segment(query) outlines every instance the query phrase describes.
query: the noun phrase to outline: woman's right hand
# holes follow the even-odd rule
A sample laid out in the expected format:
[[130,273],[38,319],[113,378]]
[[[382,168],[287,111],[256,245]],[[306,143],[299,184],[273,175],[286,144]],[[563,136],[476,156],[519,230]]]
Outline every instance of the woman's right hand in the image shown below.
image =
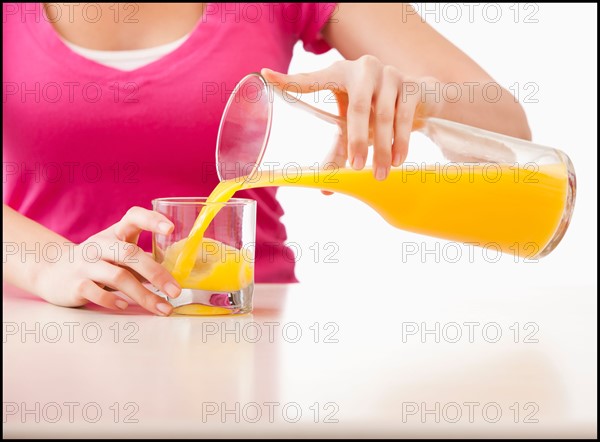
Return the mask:
[[137,246],[139,234],[144,230],[162,234],[169,234],[175,226],[164,215],[139,207],[132,207],[119,222],[92,236],[78,245],[74,244],[66,245],[59,261],[45,266],[38,277],[38,294],[51,303],[63,306],[76,307],[91,302],[112,310],[125,310],[129,303],[109,289],[120,291],[150,312],[163,316],[171,314],[172,306],[162,298],[148,290],[139,280],[139,275],[173,299],[181,293],[181,288],[169,272],[149,255]]

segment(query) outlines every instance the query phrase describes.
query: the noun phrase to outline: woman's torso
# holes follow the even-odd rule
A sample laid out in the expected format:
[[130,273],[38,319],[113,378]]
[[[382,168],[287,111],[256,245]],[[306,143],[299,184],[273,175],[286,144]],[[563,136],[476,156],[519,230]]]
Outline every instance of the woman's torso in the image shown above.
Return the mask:
[[[308,49],[318,53],[329,49],[317,32],[328,18],[324,8],[319,12],[314,5],[301,5],[300,14],[285,16],[285,6],[274,7],[261,4],[250,7],[238,4],[172,5],[161,14],[151,5],[140,4],[138,12],[110,9],[110,3],[84,12],[82,4],[72,4],[70,12],[61,3],[63,17],[67,13],[84,18],[51,23],[54,17],[50,6],[46,17],[39,7],[4,4],[3,124],[4,130],[4,203],[72,240],[78,242],[118,221],[130,206],[150,207],[150,201],[157,197],[207,195],[218,182],[215,167],[215,144],[220,117],[228,97],[236,83],[245,75],[265,67],[280,71],[287,71],[295,42],[300,38]],[[248,190],[239,196],[258,200],[257,222],[256,281],[295,282],[293,255],[285,249],[286,231],[279,219],[284,212],[275,197],[276,188]],[[154,62],[128,72],[101,65],[74,53],[60,39],[58,33],[65,39],[80,46],[103,50],[139,49],[167,43],[190,33],[189,37],[172,52]],[[147,234],[140,237],[140,245],[149,251],[150,239]]]

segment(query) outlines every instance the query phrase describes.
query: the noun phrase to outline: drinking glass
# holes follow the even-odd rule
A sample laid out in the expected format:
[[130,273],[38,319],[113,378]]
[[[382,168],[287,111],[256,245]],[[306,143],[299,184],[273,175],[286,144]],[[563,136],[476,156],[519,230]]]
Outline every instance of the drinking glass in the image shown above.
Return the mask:
[[182,288],[181,294],[175,299],[165,297],[174,308],[174,313],[193,315],[224,315],[249,313],[252,309],[252,299],[254,283],[254,264],[256,217],[256,201],[248,199],[235,198],[223,203],[208,203],[206,198],[195,197],[161,198],[152,201],[153,210],[165,215],[175,226],[173,232],[168,235],[153,233],[153,258],[171,271],[201,210],[208,205],[219,205],[220,209],[206,230],[197,254],[193,270],[184,281],[178,281]]

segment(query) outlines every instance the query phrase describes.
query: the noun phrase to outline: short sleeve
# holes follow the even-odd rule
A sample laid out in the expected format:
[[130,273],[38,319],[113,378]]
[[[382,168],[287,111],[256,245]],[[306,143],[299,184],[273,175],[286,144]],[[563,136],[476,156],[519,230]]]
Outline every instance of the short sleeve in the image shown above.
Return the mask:
[[303,44],[304,49],[315,54],[322,54],[332,49],[322,36],[322,29],[328,22],[334,19],[334,15],[337,8],[337,3],[284,3],[282,6],[282,17],[284,24]]

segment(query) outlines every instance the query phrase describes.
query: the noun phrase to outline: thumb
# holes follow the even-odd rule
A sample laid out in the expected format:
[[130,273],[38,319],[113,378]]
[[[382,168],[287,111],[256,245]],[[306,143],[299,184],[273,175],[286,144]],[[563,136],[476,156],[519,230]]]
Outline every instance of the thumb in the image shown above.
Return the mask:
[[321,70],[308,73],[288,74],[280,73],[267,68],[263,68],[260,73],[269,83],[273,83],[278,88],[301,93],[307,93],[314,92],[325,89],[330,89],[335,86],[335,82],[331,79],[331,72],[328,68]]

